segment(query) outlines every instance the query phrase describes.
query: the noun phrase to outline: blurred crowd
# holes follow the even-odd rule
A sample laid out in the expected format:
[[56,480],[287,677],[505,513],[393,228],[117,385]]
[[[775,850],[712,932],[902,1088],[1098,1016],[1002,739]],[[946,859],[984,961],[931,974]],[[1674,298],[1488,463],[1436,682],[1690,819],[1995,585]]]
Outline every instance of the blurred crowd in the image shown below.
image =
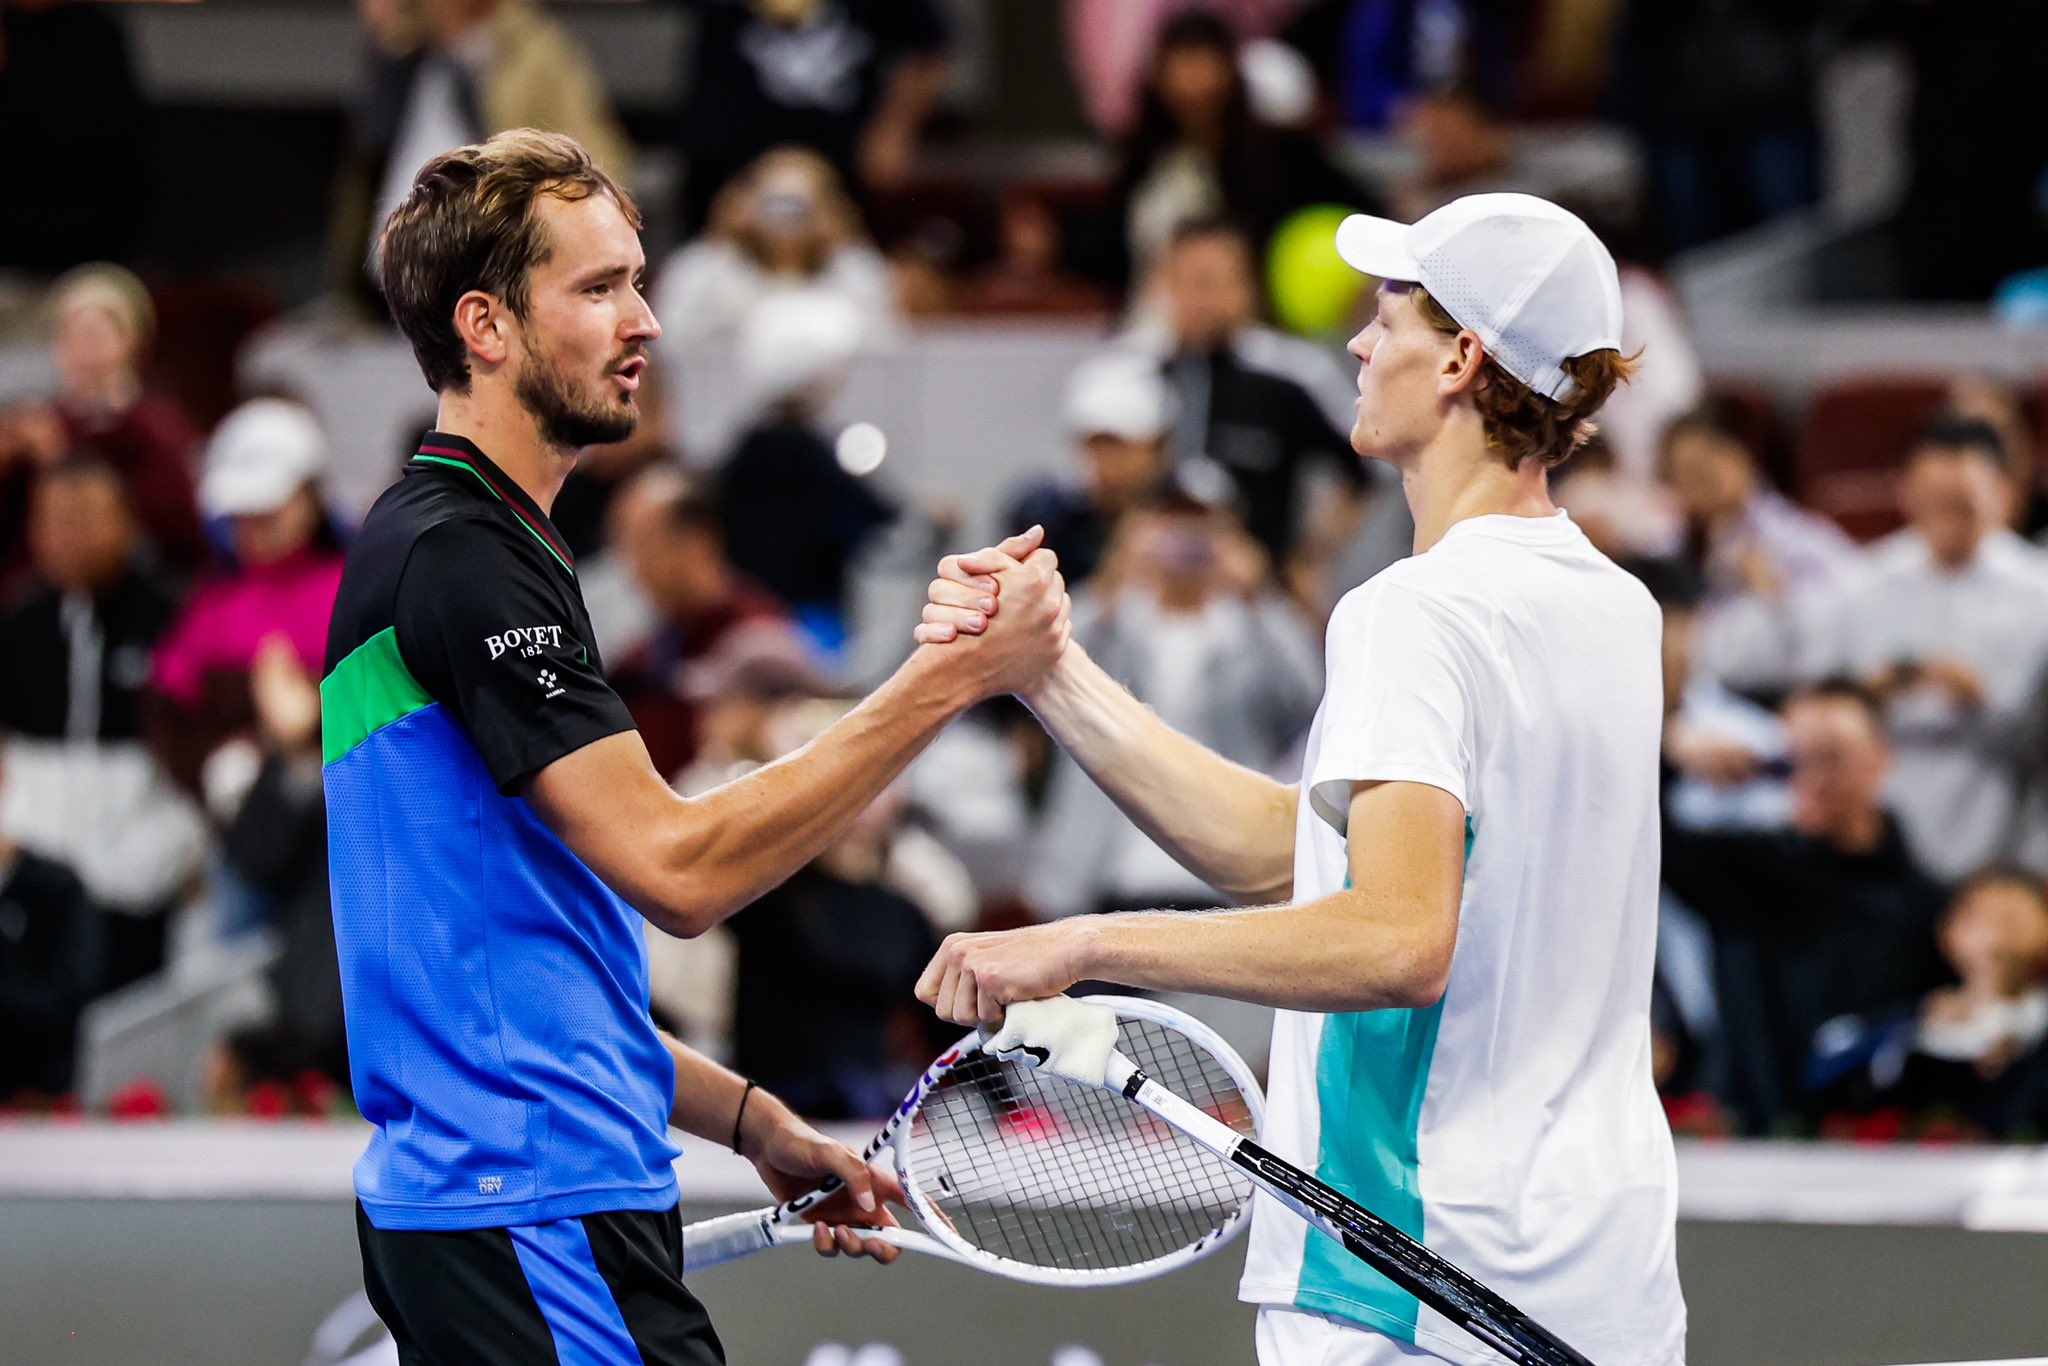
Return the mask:
[[[856,359],[940,314],[1098,318],[1105,340],[1065,385],[1063,477],[1018,483],[986,520],[1044,527],[1075,595],[1075,638],[1165,719],[1236,761],[1289,777],[1322,689],[1321,630],[1337,597],[1410,549],[1399,487],[1349,453],[1353,372],[1340,352],[1363,291],[1327,248],[1335,219],[1355,208],[1412,216],[1473,189],[1529,188],[1580,208],[1622,256],[1629,337],[1646,364],[1554,489],[1599,546],[1642,577],[1666,612],[1665,876],[1655,1008],[1658,1078],[1683,1129],[2038,1139],[2048,1127],[2048,463],[2041,396],[1976,376],[1929,373],[1913,403],[1859,406],[1846,460],[1816,471],[1813,434],[1756,394],[1707,382],[1657,261],[1813,202],[1823,180],[1813,87],[1831,46],[1883,32],[1906,44],[1919,78],[1913,137],[1944,149],[1985,68],[2011,66],[2036,21],[2024,5],[1745,0],[1216,0],[1068,0],[1069,75],[1116,168],[1096,182],[1025,178],[983,194],[920,176],[950,68],[947,10],[932,0],[697,0],[687,90],[668,135],[686,167],[650,289],[666,330],[730,355],[742,421],[720,450],[677,450],[660,371],[649,372],[639,433],[588,453],[554,505],[617,688],[677,790],[694,793],[803,745],[857,696],[874,660],[905,652],[923,583],[962,517],[870,479],[881,452],[828,418]],[[230,945],[265,945],[266,1000],[215,1043],[204,1105],[276,1115],[346,1107],[347,1073],[327,895],[318,682],[348,526],[325,495],[330,435],[292,393],[240,393],[224,417],[168,395],[158,300],[104,204],[55,196],[80,215],[0,218],[0,264],[37,281],[32,320],[52,388],[0,414],[0,1106],[75,1106],[87,1006],[118,991],[138,1002]],[[820,1118],[869,1115],[890,1105],[935,1042],[909,988],[944,932],[1219,899],[1125,821],[1015,703],[997,703],[950,731],[841,841],[722,930],[688,942],[648,935],[661,1022]],[[630,180],[636,151],[588,54],[528,0],[362,0],[364,69],[329,240],[333,298],[373,319],[372,229],[429,155],[511,126],[566,130]],[[2022,117],[2042,86],[2021,72],[2005,134],[1916,162],[1901,219],[1927,294],[1983,296],[2005,276],[2046,261],[2036,204],[2048,119]],[[0,10],[0,120],[76,106],[84,72],[134,96],[120,29],[93,5],[20,0]],[[1615,196],[1542,156],[1541,120],[1600,115],[1631,129],[1645,157],[1640,193]],[[112,136],[56,117],[26,153],[76,181],[76,139]],[[1339,149],[1358,136],[1404,149],[1379,172]]]

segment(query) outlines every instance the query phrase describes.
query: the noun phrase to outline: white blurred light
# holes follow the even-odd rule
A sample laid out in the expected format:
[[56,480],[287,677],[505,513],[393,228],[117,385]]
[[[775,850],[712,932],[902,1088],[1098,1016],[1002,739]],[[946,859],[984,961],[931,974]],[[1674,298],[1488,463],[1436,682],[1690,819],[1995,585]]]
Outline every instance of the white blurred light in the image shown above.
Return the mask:
[[844,429],[837,439],[835,450],[837,461],[844,470],[857,477],[869,475],[881,466],[887,454],[887,440],[880,428],[870,422],[857,422]]

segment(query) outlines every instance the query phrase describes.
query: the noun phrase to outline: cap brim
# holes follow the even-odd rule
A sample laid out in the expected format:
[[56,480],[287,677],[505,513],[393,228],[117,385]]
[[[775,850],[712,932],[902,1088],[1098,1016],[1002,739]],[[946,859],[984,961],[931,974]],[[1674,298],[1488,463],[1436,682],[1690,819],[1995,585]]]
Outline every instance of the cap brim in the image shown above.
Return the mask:
[[218,478],[203,479],[197,492],[197,502],[208,517],[227,517],[266,514],[284,506],[302,485],[296,482],[286,485],[280,481],[242,477]]
[[1343,220],[1337,229],[1335,243],[1339,256],[1355,270],[1382,280],[1413,281],[1419,279],[1419,266],[1408,246],[1409,226],[1386,219],[1355,213]]

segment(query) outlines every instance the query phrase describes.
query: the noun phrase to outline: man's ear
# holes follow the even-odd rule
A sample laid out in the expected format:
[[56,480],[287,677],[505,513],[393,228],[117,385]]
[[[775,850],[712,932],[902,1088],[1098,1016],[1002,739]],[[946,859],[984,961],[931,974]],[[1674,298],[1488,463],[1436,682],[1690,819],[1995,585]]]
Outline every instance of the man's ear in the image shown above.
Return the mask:
[[1444,398],[1485,387],[1484,365],[1487,355],[1483,342],[1471,330],[1462,330],[1451,339],[1444,356],[1439,377],[1439,391]]
[[454,311],[454,324],[459,337],[475,360],[489,366],[499,366],[509,357],[514,320],[502,301],[482,290],[470,290],[457,300]]

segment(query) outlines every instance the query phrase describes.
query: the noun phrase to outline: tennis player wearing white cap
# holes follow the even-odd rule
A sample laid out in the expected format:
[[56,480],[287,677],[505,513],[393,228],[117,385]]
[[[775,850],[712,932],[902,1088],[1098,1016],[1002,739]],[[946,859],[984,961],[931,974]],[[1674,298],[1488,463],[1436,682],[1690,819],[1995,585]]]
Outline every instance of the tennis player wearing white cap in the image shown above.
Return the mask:
[[[1683,1361],[1685,1316],[1674,1260],[1674,1152],[1651,1079],[1649,1010],[1658,878],[1659,615],[1646,590],[1600,554],[1549,496],[1547,474],[1583,440],[1588,419],[1634,366],[1619,354],[1620,300],[1612,257],[1578,218],[1538,198],[1498,193],[1459,199],[1411,226],[1354,216],[1339,228],[1337,248],[1356,269],[1381,279],[1374,316],[1348,347],[1360,363],[1355,450],[1399,469],[1416,524],[1415,553],[1348,594],[1328,625],[1327,688],[1296,787],[1235,767],[1164,726],[1073,646],[1024,697],[1055,736],[1140,825],[1193,871],[1256,909],[1078,918],[1012,933],[949,938],[918,988],[948,1018],[965,1023],[1089,978],[1226,996],[1277,1006],[1266,1143],[1461,1265],[1601,1364],[1671,1366]],[[1241,1294],[1262,1306],[1256,1336],[1265,1366],[1352,1366],[1499,1359],[1296,1218],[1264,1206],[1255,1221]],[[940,643],[972,628],[1011,545],[946,561],[919,638]]]

